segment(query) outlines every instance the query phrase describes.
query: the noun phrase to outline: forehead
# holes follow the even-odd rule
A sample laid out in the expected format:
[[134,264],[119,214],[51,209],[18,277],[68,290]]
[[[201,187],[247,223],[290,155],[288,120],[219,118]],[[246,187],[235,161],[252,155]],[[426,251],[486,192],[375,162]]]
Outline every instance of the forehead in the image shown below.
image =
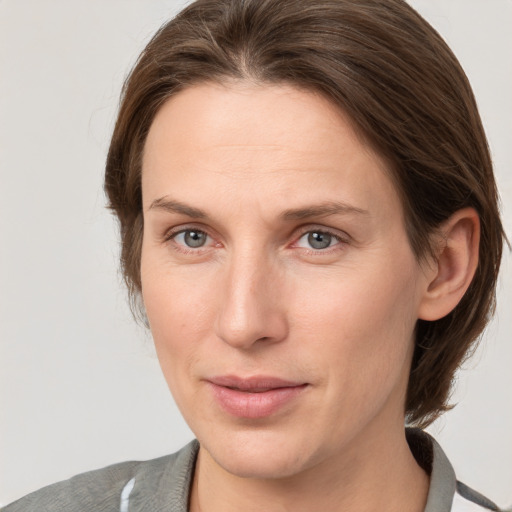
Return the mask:
[[326,149],[334,137],[343,142],[337,149],[349,148],[351,142],[358,144],[358,149],[367,152],[372,150],[357,135],[351,121],[345,113],[319,93],[285,84],[275,85],[231,81],[223,83],[204,83],[189,87],[169,99],[158,112],[152,124],[146,144],[146,149],[156,138],[155,132],[168,136],[166,143],[178,145],[184,149],[202,151],[215,146],[241,146],[246,148],[274,150],[284,145],[304,155],[310,149]]
[[324,200],[327,193],[331,200],[357,202],[356,208],[367,209],[375,200],[397,199],[385,161],[370,148],[358,135],[351,122],[343,112],[320,94],[286,85],[259,85],[238,82],[225,84],[209,83],[189,87],[167,101],[157,113],[147,138],[144,154],[142,178],[145,210],[156,198],[179,191],[190,199],[205,200],[202,189],[228,200],[239,200],[248,204],[256,198],[265,201],[270,196],[282,199],[283,209],[287,201]]

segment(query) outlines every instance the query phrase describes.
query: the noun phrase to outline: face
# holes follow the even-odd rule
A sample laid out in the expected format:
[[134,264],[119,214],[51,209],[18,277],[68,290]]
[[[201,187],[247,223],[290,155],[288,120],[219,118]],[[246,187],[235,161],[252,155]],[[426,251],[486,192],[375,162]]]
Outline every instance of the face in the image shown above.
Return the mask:
[[346,117],[323,97],[291,87],[236,83],[196,85],[178,93],[161,108],[150,129],[143,159],[144,234],[141,263],[143,298],[162,370],[182,414],[201,443],[201,454],[234,475],[273,478],[290,476],[343,457],[357,456],[359,449],[398,429],[403,435],[404,403],[413,345],[413,332],[427,281],[408,244],[400,201],[382,159],[358,138]]

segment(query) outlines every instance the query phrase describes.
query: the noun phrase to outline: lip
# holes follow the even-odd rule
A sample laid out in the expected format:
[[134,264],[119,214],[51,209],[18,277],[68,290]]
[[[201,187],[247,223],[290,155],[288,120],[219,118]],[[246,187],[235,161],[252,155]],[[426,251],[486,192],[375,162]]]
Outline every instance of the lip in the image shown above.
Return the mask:
[[255,376],[244,378],[229,375],[211,378],[206,380],[218,405],[227,413],[236,417],[253,419],[271,416],[292,402],[308,387],[308,383],[284,380],[280,378],[261,376]]

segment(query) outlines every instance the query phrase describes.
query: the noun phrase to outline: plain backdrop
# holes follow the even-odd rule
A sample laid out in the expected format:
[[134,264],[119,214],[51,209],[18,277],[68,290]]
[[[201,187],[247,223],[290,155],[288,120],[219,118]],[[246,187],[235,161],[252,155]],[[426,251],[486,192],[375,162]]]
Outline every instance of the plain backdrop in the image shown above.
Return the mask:
[[[118,244],[115,224],[105,206],[102,184],[103,165],[116,111],[121,84],[141,49],[155,30],[187,2],[183,1],[157,0],[0,0],[0,461],[0,504],[4,504],[34,489],[80,472],[123,460],[151,458],[177,450],[192,436],[171,399],[154,354],[150,336],[131,319],[118,270]],[[461,371],[453,402],[460,403],[431,428],[454,463],[458,477],[504,506],[512,504],[512,260],[507,249],[500,283],[498,312],[475,357]],[[502,197],[506,230],[512,235],[512,2],[508,0],[415,0],[410,2],[441,32],[460,59],[474,87],[491,146]]]

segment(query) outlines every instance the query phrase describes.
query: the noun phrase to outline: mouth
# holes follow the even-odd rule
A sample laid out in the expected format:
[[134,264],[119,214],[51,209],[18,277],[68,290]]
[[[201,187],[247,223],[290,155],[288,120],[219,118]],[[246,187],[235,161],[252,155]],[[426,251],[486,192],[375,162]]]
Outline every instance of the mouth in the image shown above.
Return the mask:
[[235,376],[221,376],[207,379],[207,381],[217,405],[225,412],[233,416],[252,419],[268,417],[276,413],[281,409],[292,406],[309,385],[308,383],[284,380],[279,378],[262,376],[243,378]]

